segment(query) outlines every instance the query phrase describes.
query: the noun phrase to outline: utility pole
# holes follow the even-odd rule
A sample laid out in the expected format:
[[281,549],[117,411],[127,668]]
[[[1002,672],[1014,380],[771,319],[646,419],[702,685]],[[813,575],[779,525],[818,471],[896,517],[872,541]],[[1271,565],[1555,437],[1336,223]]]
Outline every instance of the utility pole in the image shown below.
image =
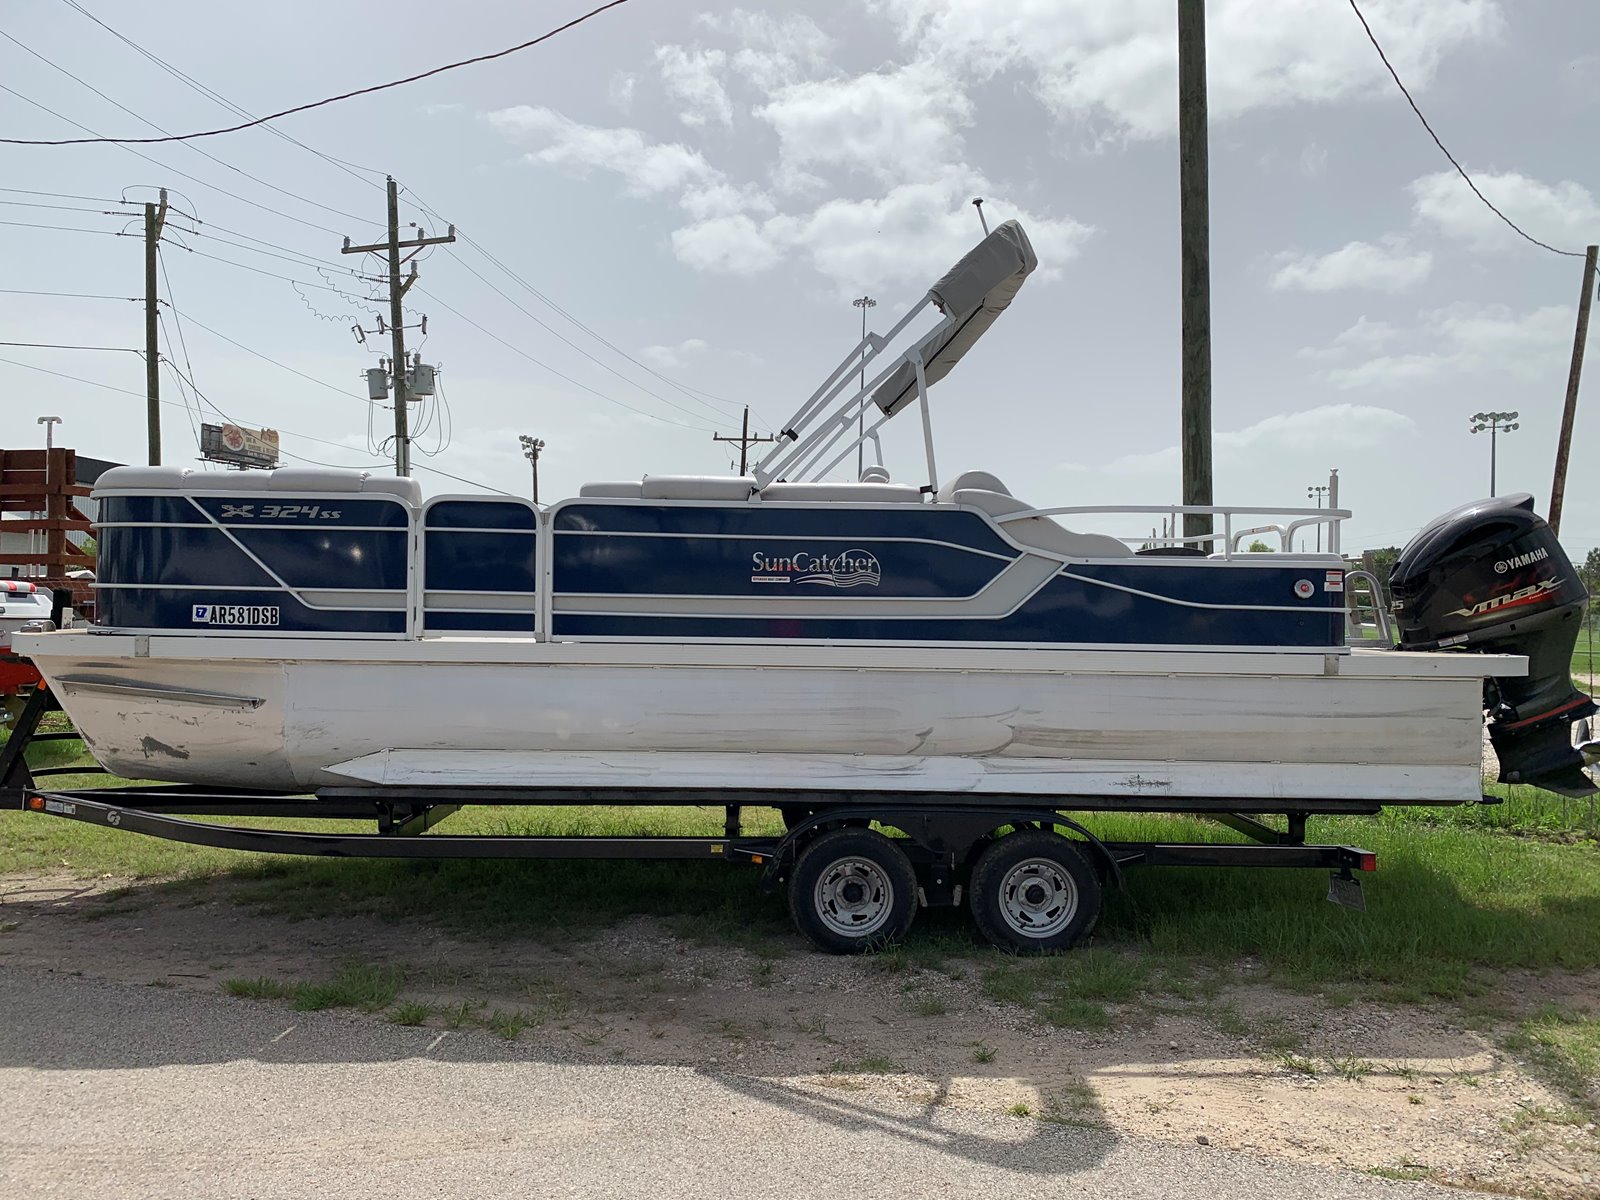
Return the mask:
[[[1177,0],[1178,40],[1182,350],[1181,417],[1182,496],[1184,505],[1209,506],[1213,504],[1212,449],[1211,336],[1209,277],[1208,117],[1204,0]],[[1190,538],[1212,533],[1214,527],[1210,514],[1184,514],[1184,534]]]
[[524,457],[530,462],[532,473],[532,500],[536,507],[539,503],[538,496],[538,464],[540,453],[546,444],[542,439],[537,439],[525,434],[519,436],[519,441],[522,447]]
[[[419,237],[402,241],[399,236],[397,182],[391,176],[387,178],[387,240],[380,243],[356,246],[346,237],[341,253],[382,253],[386,255],[389,292],[393,374],[393,400],[395,416],[395,459],[397,476],[410,475],[410,437],[408,427],[408,393],[403,318],[403,297],[419,276],[414,262],[409,275],[402,281],[400,271],[403,262],[410,262],[424,246],[455,242],[454,226],[450,225],[445,237]],[[403,261],[400,253],[403,248],[413,250]]]
[[750,445],[778,441],[777,436],[752,436],[749,431],[749,408],[747,404],[744,408],[740,437],[736,437],[713,434],[714,442],[738,443],[740,447],[740,460],[739,473],[742,477],[747,474],[748,462],[748,449]]
[[1597,254],[1600,248],[1591,244],[1586,251],[1574,344],[1557,449],[1548,521],[1553,533],[1559,535],[1559,530],[1573,429],[1592,299],[1595,289]]
[[[867,314],[868,309],[875,306],[877,302],[868,295],[852,300],[852,305],[861,309],[861,338],[865,343]],[[864,468],[864,441],[858,441],[857,450],[858,454],[857,479],[859,480]],[[864,427],[865,401],[858,414],[858,439],[864,438]],[[865,387],[865,346],[861,351],[862,357],[860,379],[860,387],[864,393]],[[979,214],[981,219],[981,199],[976,199],[972,202],[979,207]]]
[[145,262],[145,297],[148,463],[153,466],[161,464],[161,454],[159,358],[157,341],[159,316],[157,288],[158,248],[168,209],[166,188],[159,190],[159,204],[146,202],[144,207]]

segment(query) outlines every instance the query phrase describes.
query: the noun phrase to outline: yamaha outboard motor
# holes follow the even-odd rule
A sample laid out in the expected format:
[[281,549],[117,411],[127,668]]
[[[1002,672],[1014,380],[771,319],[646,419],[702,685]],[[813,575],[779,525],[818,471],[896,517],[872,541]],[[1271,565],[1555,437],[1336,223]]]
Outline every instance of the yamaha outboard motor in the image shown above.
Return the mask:
[[1423,528],[1402,551],[1391,573],[1391,593],[1403,650],[1427,651],[1447,648],[1527,656],[1527,677],[1494,677],[1486,683],[1485,698],[1491,741],[1501,765],[1500,782],[1531,784],[1569,796],[1589,795],[1598,789],[1583,770],[1583,756],[1572,747],[1571,724],[1597,711],[1594,701],[1571,686],[1571,659],[1589,595],[1547,523],[1533,511],[1533,497],[1521,494],[1475,502],[1455,509]]

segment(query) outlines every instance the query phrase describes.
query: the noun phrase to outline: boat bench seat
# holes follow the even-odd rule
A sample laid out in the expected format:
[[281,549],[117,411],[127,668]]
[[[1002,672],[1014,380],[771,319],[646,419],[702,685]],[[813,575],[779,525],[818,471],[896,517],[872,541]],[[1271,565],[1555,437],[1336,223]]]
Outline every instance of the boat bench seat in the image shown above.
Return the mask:
[[[1001,528],[1018,543],[1054,553],[1077,558],[1131,557],[1135,552],[1119,539],[1106,535],[1080,533],[1067,529],[1047,516],[1002,523]],[[994,517],[1001,517],[1031,509],[1035,506],[1016,499],[999,479],[988,472],[970,471],[955,476],[941,487],[937,494],[938,501],[978,508]]]
[[[1016,541],[1024,545],[1075,558],[1104,558],[1133,556],[1133,550],[1118,539],[1107,535],[1077,533],[1067,529],[1048,517],[1035,517],[1001,524],[1001,528]],[[1001,493],[977,489],[963,489],[953,492],[954,503],[980,509],[992,516],[999,517],[1029,510],[1035,506]]]
[[921,503],[922,491],[913,485],[898,485],[886,482],[796,482],[770,484],[761,493],[761,499],[771,502],[901,503]]
[[647,475],[639,482],[623,481],[605,481],[585,484],[580,487],[579,496],[587,498],[613,498],[691,500],[749,500],[756,494],[757,484],[753,478],[745,476]]
[[96,482],[96,494],[110,494],[119,490],[205,492],[247,495],[282,493],[309,494],[359,494],[393,496],[414,507],[422,505],[422,489],[414,479],[374,474],[367,471],[330,468],[281,467],[274,469],[206,472],[188,468],[160,466],[118,466],[103,473]]

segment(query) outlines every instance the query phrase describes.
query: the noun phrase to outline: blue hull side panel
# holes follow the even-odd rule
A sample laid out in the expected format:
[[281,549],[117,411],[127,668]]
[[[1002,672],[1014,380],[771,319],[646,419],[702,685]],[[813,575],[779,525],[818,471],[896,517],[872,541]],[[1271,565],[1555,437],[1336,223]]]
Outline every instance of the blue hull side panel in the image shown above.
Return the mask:
[[[624,638],[721,638],[1330,647],[1343,644],[1342,593],[1324,591],[1326,571],[1301,565],[1239,565],[1180,558],[1139,558],[1068,565],[1006,612],[917,616],[917,601],[975,599],[1025,556],[977,512],[947,508],[799,509],[745,505],[727,508],[583,503],[558,508],[554,518],[554,636]],[[729,613],[729,601],[754,600],[747,613]],[[831,616],[826,609],[849,603],[850,615]],[[774,615],[772,603],[808,610]],[[579,596],[586,611],[569,611]]]

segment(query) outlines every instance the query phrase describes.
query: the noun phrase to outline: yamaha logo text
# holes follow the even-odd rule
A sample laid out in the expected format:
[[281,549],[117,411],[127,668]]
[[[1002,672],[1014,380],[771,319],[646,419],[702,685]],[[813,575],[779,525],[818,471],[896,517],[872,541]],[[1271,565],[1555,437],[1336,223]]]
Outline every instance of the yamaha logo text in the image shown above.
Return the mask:
[[757,552],[752,555],[752,583],[809,585],[841,589],[880,586],[882,568],[874,555],[862,549],[850,549],[834,554],[818,554],[804,551],[782,556],[774,556]]
[[1494,562],[1494,570],[1501,575],[1513,570],[1545,560],[1550,556],[1547,548],[1540,548],[1534,551]]

